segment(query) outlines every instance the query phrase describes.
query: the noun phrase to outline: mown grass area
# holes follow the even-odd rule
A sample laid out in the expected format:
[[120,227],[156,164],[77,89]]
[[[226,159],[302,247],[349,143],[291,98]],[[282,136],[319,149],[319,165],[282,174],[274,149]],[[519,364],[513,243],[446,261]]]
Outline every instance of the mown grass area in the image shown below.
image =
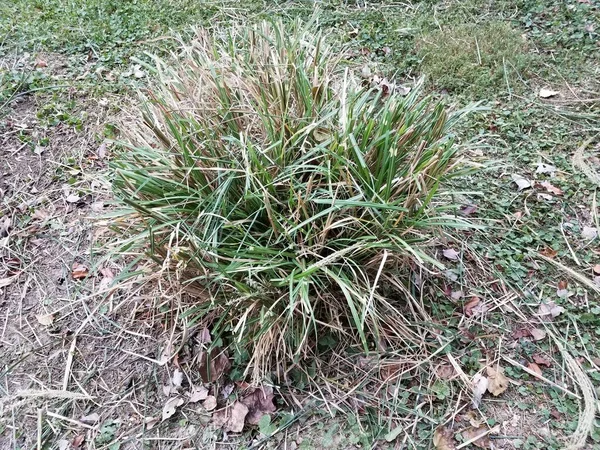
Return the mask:
[[[80,128],[87,120],[78,104],[110,98],[110,108],[118,109],[123,98],[152,79],[141,63],[150,61],[146,51],[164,56],[177,49],[172,34],[192,35],[188,26],[206,26],[212,30],[230,23],[254,22],[272,16],[286,20],[311,17],[317,7],[320,27],[336,42],[350,45],[353,54],[347,56],[352,65],[368,65],[371,71],[409,86],[424,75],[426,90],[452,109],[478,100],[489,109],[473,115],[459,130],[459,140],[472,150],[463,157],[481,165],[478,172],[451,184],[463,208],[455,212],[487,227],[483,230],[450,235],[435,254],[448,268],[430,277],[438,287],[414,293],[447,343],[443,351],[451,354],[469,379],[490,361],[498,361],[513,382],[504,396],[483,401],[474,420],[490,426],[517,421],[494,440],[506,448],[563,449],[565,437],[577,431],[582,401],[567,395],[523,369],[537,366],[545,379],[572,386],[568,363],[550,334],[538,340],[527,333],[533,327],[551,331],[578,361],[596,389],[600,383],[600,312],[594,267],[600,263],[598,240],[589,229],[599,229],[597,185],[572,159],[580,147],[587,165],[599,173],[597,134],[600,130],[599,42],[600,4],[597,0],[494,1],[490,0],[390,2],[238,2],[75,0],[17,0],[0,4],[0,103],[9,112],[15,95],[34,96],[41,106],[36,114],[47,131],[59,127]],[[458,377],[434,377],[437,365],[427,366],[412,379],[400,379],[387,401],[372,400],[374,380],[379,384],[400,370],[392,364],[373,369],[363,360],[365,378],[318,379],[316,367],[289,373],[293,388],[302,393],[307,379],[339,394],[354,389],[367,399],[365,405],[349,402],[356,412],[348,418],[328,404],[315,407],[300,448],[390,445],[395,432],[408,448],[445,448],[433,437],[440,424],[460,422],[470,398],[469,385]],[[295,419],[278,412],[260,431],[277,436],[263,444],[274,445]],[[552,303],[565,309],[550,322],[540,322],[540,304]],[[600,430],[596,417],[585,448],[600,448]],[[453,428],[454,446],[467,440],[467,425]],[[22,137],[32,153],[41,145],[38,136]],[[451,262],[440,253],[450,247],[462,256]],[[76,176],[69,165],[58,178],[62,183]],[[36,60],[49,64],[59,60],[61,69],[52,73]],[[514,176],[525,178],[531,186],[519,190]],[[115,138],[115,126],[106,123],[103,133]],[[337,343],[325,338],[321,346],[334,349]],[[541,88],[557,92],[542,99]],[[335,362],[344,369],[347,362],[342,357]]]

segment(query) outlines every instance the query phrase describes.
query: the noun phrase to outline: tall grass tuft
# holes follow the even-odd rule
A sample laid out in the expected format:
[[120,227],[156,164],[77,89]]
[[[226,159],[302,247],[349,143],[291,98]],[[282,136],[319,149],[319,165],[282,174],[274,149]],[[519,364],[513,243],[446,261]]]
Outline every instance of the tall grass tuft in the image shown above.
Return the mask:
[[144,248],[158,261],[186,274],[186,283],[199,283],[210,291],[213,298],[198,305],[197,311],[218,317],[213,326],[228,334],[239,353],[248,355],[246,368],[257,381],[276,363],[297,362],[311,355],[324,335],[360,345],[365,352],[419,337],[408,330],[397,304],[400,290],[383,281],[410,264],[436,264],[424,247],[441,226],[459,224],[446,216],[447,207],[437,201],[440,185],[459,172],[456,149],[450,130],[460,114],[449,115],[443,106],[421,97],[417,89],[407,96],[361,88],[342,58],[343,52],[334,51],[313,24],[264,23],[251,27],[235,28],[220,37],[199,33],[196,39],[185,46],[176,61],[157,61],[157,82],[144,98],[140,117],[123,125],[126,138],[113,164],[116,196],[131,208],[122,222],[135,244]]

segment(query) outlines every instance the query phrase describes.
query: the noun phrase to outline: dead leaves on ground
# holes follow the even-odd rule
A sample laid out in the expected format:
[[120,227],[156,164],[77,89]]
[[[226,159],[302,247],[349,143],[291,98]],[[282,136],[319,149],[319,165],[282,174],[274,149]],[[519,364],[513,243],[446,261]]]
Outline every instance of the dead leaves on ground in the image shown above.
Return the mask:
[[245,422],[246,415],[248,414],[249,410],[247,406],[239,401],[236,401],[234,404],[216,411],[213,415],[213,423],[217,428],[222,428],[226,431],[237,433],[240,433],[243,429]]
[[488,366],[486,370],[488,377],[488,391],[494,396],[498,396],[505,392],[508,387],[509,383],[508,379],[503,373],[503,369],[498,366],[494,367]]
[[77,262],[75,262],[72,267],[72,269],[71,274],[73,279],[77,280],[81,280],[87,278],[89,275],[89,269],[84,264]]
[[[210,349],[209,345],[213,340],[208,329],[201,329],[191,341],[195,356],[190,355],[190,359],[182,362],[182,357],[172,344],[167,345],[161,352],[157,362],[162,366],[172,363],[174,367],[169,373],[168,384],[162,388],[168,398],[163,406],[162,421],[169,420],[187,400],[188,407],[197,408],[196,403],[200,405],[205,414],[211,415],[214,426],[223,428],[226,432],[240,433],[245,425],[258,425],[262,418],[277,411],[274,399],[274,390],[270,385],[252,389],[247,383],[214,383],[226,376],[231,366],[227,352],[221,348]],[[181,363],[193,364],[193,370],[207,384],[191,385],[191,379],[183,375]],[[159,421],[151,417],[146,420],[148,429]],[[189,380],[190,387],[184,386],[185,380]],[[236,385],[238,390],[233,396]]]
[[478,372],[472,379],[472,392],[473,396],[472,403],[474,408],[478,408],[482,400],[483,395],[487,392],[497,397],[507,390],[509,383],[508,378],[504,375],[503,370],[500,366],[488,366],[486,369],[486,376]]
[[446,427],[442,426],[437,428],[434,432],[433,439],[433,444],[436,450],[455,450],[456,447],[452,431]]
[[259,421],[264,415],[272,413],[276,411],[276,407],[274,403],[274,395],[273,388],[268,386],[255,389],[250,393],[242,398],[241,402],[248,407],[248,412],[247,423],[254,425],[258,425]]

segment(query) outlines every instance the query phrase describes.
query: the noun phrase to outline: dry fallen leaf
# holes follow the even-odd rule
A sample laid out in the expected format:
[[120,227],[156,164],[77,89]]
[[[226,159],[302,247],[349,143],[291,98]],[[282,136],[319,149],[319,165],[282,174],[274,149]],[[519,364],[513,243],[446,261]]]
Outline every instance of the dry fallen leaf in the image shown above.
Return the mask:
[[547,358],[539,354],[534,354],[532,357],[532,358],[536,364],[541,365],[543,365],[547,367],[551,367],[552,364],[550,360]]
[[481,401],[482,397],[488,388],[489,382],[488,378],[478,373],[473,377],[472,383],[473,389],[473,398],[472,403],[474,408],[478,408]]
[[436,450],[456,450],[455,442],[453,436],[453,432],[446,427],[442,426],[437,428],[434,432],[433,439],[433,445]]
[[444,380],[448,380],[452,378],[456,375],[456,372],[454,368],[451,364],[443,364],[439,366],[438,366],[436,370],[436,373],[439,378]]
[[196,337],[196,339],[200,344],[211,343],[212,339],[209,331],[208,328],[204,327],[199,333]]
[[168,399],[163,408],[162,413],[162,422],[174,415],[178,407],[182,405],[184,402],[183,398],[177,397],[172,398]]
[[598,232],[597,228],[593,227],[584,226],[581,234],[584,239],[589,240],[594,240],[598,236]]
[[547,247],[540,251],[540,254],[547,257],[548,258],[552,259],[557,256],[558,252],[555,250],[549,247]]
[[208,395],[208,391],[209,392],[207,388],[203,386],[199,386],[192,389],[192,391],[188,393],[189,397],[189,401],[190,403],[194,403],[207,399]]
[[477,447],[485,449],[489,449],[492,448],[490,439],[488,433],[488,429],[484,426],[478,427],[471,427],[461,432],[462,435],[467,442],[473,440],[473,444]]
[[198,369],[203,382],[207,383],[217,381],[220,377],[224,375],[231,366],[229,359],[226,352],[218,348],[214,348],[210,353],[210,354],[205,351],[201,351],[198,357],[199,363],[199,367]]
[[211,395],[212,396],[207,396],[202,405],[207,411],[211,411],[215,409],[217,405],[217,401],[216,397]]
[[182,384],[183,380],[183,372],[176,368],[175,368],[173,372],[172,378],[171,381],[172,385],[176,388],[180,388]]
[[533,372],[541,376],[543,376],[542,371],[539,366],[535,363],[528,363],[527,367]]
[[99,270],[103,277],[98,285],[98,290],[99,292],[103,292],[109,289],[109,288],[114,281],[114,275],[110,268],[103,268]]
[[237,400],[234,404],[231,411],[231,416],[227,424],[227,430],[231,432],[238,433],[242,432],[245,423],[245,419],[248,413],[248,407]]
[[144,422],[146,426],[146,430],[150,430],[154,428],[160,421],[160,419],[161,418],[148,416],[144,418]]
[[263,415],[276,412],[276,407],[274,404],[274,397],[273,388],[269,386],[264,386],[266,387],[256,389],[251,393],[243,397],[241,401],[248,409],[247,423],[254,425],[257,425]]
[[81,417],[80,420],[81,422],[86,424],[93,425],[97,423],[100,419],[100,417],[98,413],[93,413],[86,416]]
[[558,316],[563,312],[564,312],[564,308],[558,305],[552,301],[548,301],[541,304],[538,309],[538,315],[547,320],[550,320]]
[[85,435],[76,435],[71,442],[71,446],[73,450],[77,450],[80,449],[85,440]]
[[550,173],[548,174],[554,175],[554,174],[557,170],[556,166],[548,164],[543,163],[539,162],[536,171],[537,174],[545,174]]
[[549,192],[555,195],[559,196],[563,195],[563,191],[559,188],[553,185],[549,182],[548,181],[544,181],[539,184],[546,189]]
[[71,194],[66,197],[66,201],[69,203],[75,203],[79,201],[80,199],[80,197],[79,196],[75,194]]
[[106,155],[107,146],[105,142],[103,142],[98,149],[97,152],[99,158],[103,159],[107,156]]
[[161,350],[158,360],[159,365],[163,366],[169,362],[174,355],[175,350],[173,345],[169,343]]
[[81,263],[75,262],[72,267],[72,277],[77,280],[80,280],[85,278],[89,276],[89,271],[87,267]]
[[508,387],[509,383],[507,378],[503,373],[503,369],[498,366],[495,368],[489,365],[486,370],[488,375],[488,390],[493,396],[498,396],[505,392]]
[[465,304],[463,310],[464,310],[464,314],[469,317],[472,317],[475,313],[474,309],[480,304],[480,298],[476,296],[474,296],[466,303]]
[[559,94],[559,91],[552,90],[547,88],[541,88],[539,92],[539,97],[542,98],[548,98],[553,97]]
[[38,314],[40,315],[36,315],[36,318],[41,325],[48,326],[52,325],[55,319],[55,314]]
[[465,216],[469,216],[477,211],[477,206],[475,205],[466,205],[462,207],[461,207],[459,211],[461,215]]
[[454,261],[458,260],[459,258],[460,253],[457,251],[451,248],[449,248],[443,250],[443,255],[448,259]]
[[534,328],[530,330],[530,334],[536,342],[544,339],[545,338],[547,334],[545,330],[537,328]]
[[450,297],[454,300],[458,300],[463,297],[464,294],[462,290],[458,290],[460,291],[452,291]]
[[531,187],[531,182],[525,178],[520,175],[516,174],[512,174],[511,178],[513,182],[517,185],[519,191],[526,189]]

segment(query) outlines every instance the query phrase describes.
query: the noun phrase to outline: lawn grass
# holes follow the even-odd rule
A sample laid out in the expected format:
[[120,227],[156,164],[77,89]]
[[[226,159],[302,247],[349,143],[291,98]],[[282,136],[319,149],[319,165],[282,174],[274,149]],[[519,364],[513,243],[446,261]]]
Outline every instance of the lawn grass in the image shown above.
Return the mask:
[[[487,227],[485,232],[466,232],[440,244],[438,257],[448,266],[434,277],[435,288],[412,292],[430,316],[422,321],[439,329],[448,350],[469,378],[487,361],[499,361],[514,383],[503,397],[482,402],[478,417],[490,426],[518,417],[513,436],[501,442],[506,448],[559,449],[577,427],[580,402],[539,381],[521,367],[532,363],[534,355],[544,355],[552,363],[541,367],[544,377],[556,382],[569,381],[568,368],[554,340],[547,338],[537,341],[518,333],[530,322],[536,322],[539,303],[552,301],[566,310],[547,325],[576,358],[597,387],[600,382],[600,311],[597,293],[576,280],[570,272],[552,262],[558,262],[587,279],[595,278],[593,267],[600,262],[597,239],[589,239],[583,229],[598,227],[597,184],[573,164],[572,156],[581,145],[591,139],[584,152],[590,165],[599,171],[597,150],[600,119],[598,72],[600,4],[595,0],[488,1],[346,2],[332,0],[318,3],[321,28],[353,50],[353,63],[368,64],[371,71],[409,85],[423,75],[429,92],[453,109],[479,99],[490,108],[475,115],[459,130],[458,139],[473,149],[464,157],[483,166],[480,171],[452,185],[461,193],[454,201],[477,207],[468,217]],[[313,2],[234,2],[77,0],[73,1],[17,0],[0,4],[0,105],[27,91],[39,104],[37,115],[46,133],[66,127],[75,131],[88,123],[78,101],[98,102],[107,97],[118,109],[120,97],[147,83],[149,76],[135,77],[136,60],[149,61],[145,52],[159,52],[163,57],[174,48],[174,40],[162,38],[170,33],[189,33],[188,25],[210,26],[277,16],[285,20],[310,17],[314,9]],[[389,433],[399,429],[399,440],[410,448],[430,448],[435,429],[452,416],[470,394],[459,377],[448,380],[430,375],[444,362],[437,359],[410,379],[401,379],[389,397],[372,401],[366,408],[349,402],[343,406],[357,411],[346,420],[330,405],[317,405],[300,447],[315,448],[385,442]],[[344,357],[331,363],[353,374],[339,379],[321,379],[315,367],[290,373],[294,388],[303,393],[309,377],[340,395],[353,387],[368,399],[373,393],[373,384],[387,379],[403,356],[393,353],[384,367],[365,360],[360,372],[353,373]],[[65,157],[57,182],[68,184],[80,162]],[[59,59],[63,67],[58,75],[33,66],[38,57],[49,63]],[[282,428],[279,439],[284,437],[291,418],[282,413],[273,415],[271,423]],[[464,314],[466,304],[475,296],[484,307],[471,318]],[[446,261],[441,254],[442,248],[454,248],[462,254],[460,262]],[[594,427],[585,448],[600,448],[600,428]],[[45,136],[22,136],[32,153]],[[525,177],[533,185],[519,192],[512,175]],[[539,98],[541,87],[559,92],[554,97]],[[556,166],[555,172],[538,173],[540,163]],[[115,129],[109,124],[102,132],[112,137]],[[12,101],[5,106],[6,113],[17,104]],[[548,190],[543,181],[563,192]],[[105,430],[110,439],[111,421]],[[550,255],[550,262],[537,254]],[[4,203],[2,215],[10,211]],[[466,439],[457,431],[456,439]]]

